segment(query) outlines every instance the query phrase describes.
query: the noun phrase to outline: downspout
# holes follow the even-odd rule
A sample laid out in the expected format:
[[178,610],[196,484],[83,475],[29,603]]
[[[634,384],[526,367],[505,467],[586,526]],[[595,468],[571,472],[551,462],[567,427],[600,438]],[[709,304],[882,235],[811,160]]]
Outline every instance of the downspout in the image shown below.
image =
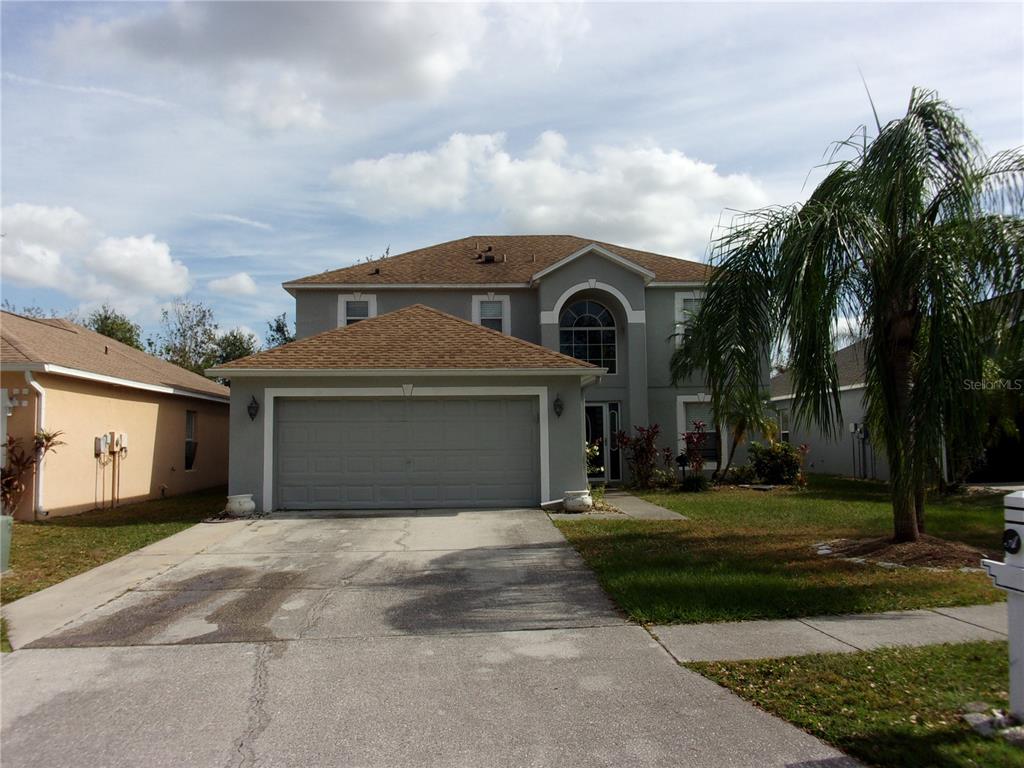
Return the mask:
[[[31,371],[25,371],[24,375],[27,383],[35,390],[37,395],[36,414],[37,431],[44,431],[45,417],[45,389],[35,380]],[[43,461],[39,461],[36,466],[34,482],[34,498],[33,519],[37,520],[40,514],[47,516],[43,503],[43,476],[44,466]]]

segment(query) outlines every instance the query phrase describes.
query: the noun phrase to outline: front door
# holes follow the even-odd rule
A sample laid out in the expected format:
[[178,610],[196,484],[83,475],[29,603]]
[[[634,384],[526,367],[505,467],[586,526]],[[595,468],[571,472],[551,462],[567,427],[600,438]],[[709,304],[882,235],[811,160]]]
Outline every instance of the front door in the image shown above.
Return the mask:
[[619,419],[620,404],[616,402],[605,402],[601,403],[586,403],[585,408],[586,439],[588,446],[596,442],[598,446],[598,455],[588,462],[588,480],[596,482],[618,482],[621,478],[620,453],[616,437],[620,429]]

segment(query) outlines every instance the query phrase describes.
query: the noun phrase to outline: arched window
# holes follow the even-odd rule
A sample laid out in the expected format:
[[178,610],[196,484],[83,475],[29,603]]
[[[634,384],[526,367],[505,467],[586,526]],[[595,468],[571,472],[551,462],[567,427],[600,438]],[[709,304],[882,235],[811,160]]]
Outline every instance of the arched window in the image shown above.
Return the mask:
[[607,369],[609,373],[616,373],[616,331],[614,318],[607,308],[593,300],[580,300],[567,305],[562,311],[559,318],[560,351],[565,354]]

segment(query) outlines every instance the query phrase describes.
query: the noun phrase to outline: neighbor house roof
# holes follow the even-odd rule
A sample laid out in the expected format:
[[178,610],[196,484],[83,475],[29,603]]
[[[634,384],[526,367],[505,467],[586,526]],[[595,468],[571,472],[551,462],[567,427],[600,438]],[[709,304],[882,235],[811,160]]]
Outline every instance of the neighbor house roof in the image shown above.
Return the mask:
[[[864,347],[865,343],[863,339],[837,351],[834,355],[837,372],[838,387],[850,387],[864,384]],[[793,393],[792,375],[787,371],[771,378],[770,385],[770,394],[773,398],[789,396]]]
[[420,304],[416,304],[350,325],[337,328],[218,366],[210,371],[231,375],[241,371],[308,370],[364,371],[369,370],[537,370],[594,373],[603,369],[543,347],[481,326]]
[[63,319],[35,319],[4,311],[0,320],[0,364],[7,369],[14,368],[103,380],[115,379],[107,382],[141,385],[145,388],[186,395],[199,395],[229,398],[229,389],[189,371],[115,340]]
[[[528,284],[535,274],[590,245],[596,245],[654,274],[654,280],[662,282],[706,282],[712,270],[705,264],[568,235],[517,235],[513,236],[472,236],[305,277],[285,283],[286,288],[297,288],[342,285],[445,285]],[[485,253],[495,259],[489,263],[480,256]]]

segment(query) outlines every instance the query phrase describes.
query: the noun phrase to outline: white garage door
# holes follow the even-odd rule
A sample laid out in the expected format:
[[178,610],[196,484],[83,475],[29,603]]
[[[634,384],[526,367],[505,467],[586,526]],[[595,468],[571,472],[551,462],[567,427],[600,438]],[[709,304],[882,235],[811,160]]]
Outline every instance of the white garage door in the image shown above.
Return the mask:
[[451,399],[395,398],[391,399],[282,399],[276,405],[275,485],[278,507],[286,509],[368,509],[537,505],[539,501],[538,399]]

